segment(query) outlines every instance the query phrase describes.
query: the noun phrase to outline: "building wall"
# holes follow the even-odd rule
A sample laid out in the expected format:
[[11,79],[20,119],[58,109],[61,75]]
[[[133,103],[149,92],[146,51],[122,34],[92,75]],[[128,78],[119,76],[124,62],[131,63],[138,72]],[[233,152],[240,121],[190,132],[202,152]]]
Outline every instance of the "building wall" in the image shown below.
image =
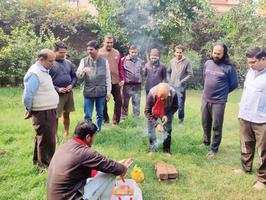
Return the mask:
[[231,8],[236,7],[240,5],[241,1],[237,0],[212,0],[211,2],[210,0],[210,5],[215,8],[216,12],[219,13],[224,13],[230,10]]

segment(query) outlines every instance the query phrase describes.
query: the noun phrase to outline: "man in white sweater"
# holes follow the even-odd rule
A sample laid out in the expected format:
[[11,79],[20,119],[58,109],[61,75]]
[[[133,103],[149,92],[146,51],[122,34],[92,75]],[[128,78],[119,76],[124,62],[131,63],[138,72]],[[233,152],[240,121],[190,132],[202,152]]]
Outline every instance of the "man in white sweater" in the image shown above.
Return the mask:
[[36,133],[35,140],[34,154],[33,159],[33,163],[38,165],[40,173],[41,171],[42,173],[44,169],[48,167],[51,159],[55,151],[56,142],[55,141],[56,110],[59,101],[59,97],[54,87],[49,71],[52,68],[55,57],[54,52],[48,49],[42,49],[38,55],[38,61],[29,68],[24,78],[24,85],[23,102],[26,108],[25,119],[32,117],[32,123]]
[[256,183],[253,187],[257,190],[261,190],[266,188],[266,51],[259,48],[255,48],[246,54],[248,63],[250,67],[245,79],[243,92],[240,103],[238,116],[240,125],[241,158],[242,168],[233,170],[236,174],[245,173],[250,173],[252,170],[253,161],[255,153],[255,147],[257,144],[258,156],[257,179]]

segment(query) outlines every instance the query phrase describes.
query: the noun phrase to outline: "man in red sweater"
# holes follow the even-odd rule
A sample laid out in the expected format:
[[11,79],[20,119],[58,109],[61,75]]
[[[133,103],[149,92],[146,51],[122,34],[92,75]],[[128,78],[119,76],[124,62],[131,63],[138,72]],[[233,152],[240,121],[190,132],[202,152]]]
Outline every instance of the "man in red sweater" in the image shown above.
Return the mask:
[[[119,124],[121,115],[122,99],[120,89],[121,91],[121,86],[123,86],[125,78],[124,71],[121,65],[120,64],[120,59],[121,57],[119,51],[113,48],[113,42],[114,44],[113,37],[110,35],[106,35],[104,38],[103,47],[99,49],[99,56],[100,56],[104,58],[109,61],[108,62],[110,67],[111,76],[112,88],[111,93],[113,96],[115,104],[114,107],[114,111],[113,118],[112,120],[113,124]],[[104,123],[109,123],[109,118],[107,106],[106,102],[103,115]]]

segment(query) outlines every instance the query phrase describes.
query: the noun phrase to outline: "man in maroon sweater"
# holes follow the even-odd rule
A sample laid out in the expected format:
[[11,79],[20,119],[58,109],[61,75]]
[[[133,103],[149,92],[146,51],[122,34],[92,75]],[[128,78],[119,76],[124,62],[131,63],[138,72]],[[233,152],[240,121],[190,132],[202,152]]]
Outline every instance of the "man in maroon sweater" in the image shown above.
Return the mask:
[[[105,35],[103,43],[103,47],[99,49],[99,55],[107,60],[109,64],[111,75],[112,88],[111,93],[113,95],[114,103],[114,111],[112,121],[112,123],[116,125],[119,124],[121,115],[122,100],[121,93],[121,88],[124,84],[125,77],[123,68],[120,63],[121,56],[120,55],[119,51],[113,48],[114,40],[112,36],[110,35]],[[106,101],[105,106],[103,113],[103,117],[105,125],[110,123],[108,112],[107,102]]]
[[[91,122],[86,120],[81,122],[76,126],[75,135],[71,140],[61,146],[56,152],[53,157],[48,170],[47,191],[47,200],[74,200],[89,199],[91,198],[96,199],[100,198],[105,199],[105,198],[110,199],[113,187],[115,176],[121,175],[122,177],[127,172],[127,167],[119,163],[109,159],[103,156],[91,148],[91,146],[95,138],[95,134],[97,130],[97,126]],[[93,169],[105,173],[99,173],[94,179],[86,180],[91,177],[91,173]]]
[[[148,94],[145,109],[145,115],[148,120],[148,134],[150,146],[149,151],[150,149],[149,156],[156,152],[159,144],[157,140],[155,128],[159,132],[163,134],[163,150],[170,158],[171,154],[170,148],[171,144],[172,121],[173,115],[178,109],[178,100],[177,95],[174,89],[169,84],[165,83],[161,83],[151,88]],[[157,121],[159,118],[162,122],[162,125]]]

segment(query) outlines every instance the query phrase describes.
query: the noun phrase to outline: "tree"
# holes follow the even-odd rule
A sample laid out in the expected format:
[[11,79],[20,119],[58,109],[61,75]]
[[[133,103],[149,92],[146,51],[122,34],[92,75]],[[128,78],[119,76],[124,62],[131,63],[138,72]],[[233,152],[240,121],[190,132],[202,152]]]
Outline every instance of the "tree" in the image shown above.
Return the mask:
[[188,30],[188,24],[192,21],[197,20],[198,12],[207,8],[205,1],[197,0],[188,0],[184,1],[174,0],[113,0],[109,1],[105,0],[102,1],[98,0],[90,0],[97,8],[99,12],[98,19],[99,25],[101,29],[101,35],[109,33],[113,34],[117,39],[123,41],[125,45],[134,44],[138,45],[141,49],[147,53],[152,47],[161,47],[161,48],[181,40],[183,32]]

